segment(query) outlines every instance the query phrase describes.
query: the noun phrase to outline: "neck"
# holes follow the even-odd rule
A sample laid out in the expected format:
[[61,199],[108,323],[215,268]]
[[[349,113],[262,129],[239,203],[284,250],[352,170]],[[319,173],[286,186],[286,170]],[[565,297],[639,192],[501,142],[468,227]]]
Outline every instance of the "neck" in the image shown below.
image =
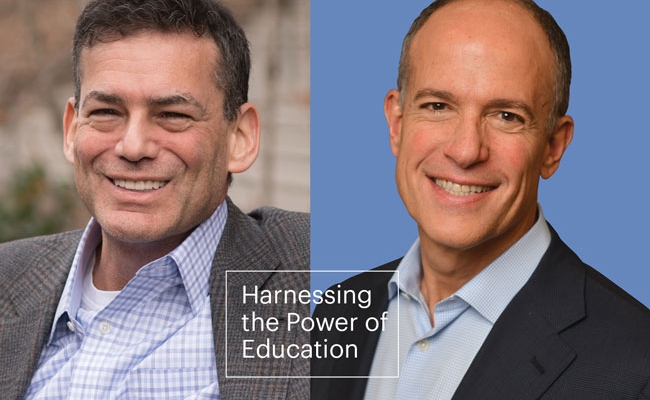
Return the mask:
[[164,239],[155,243],[133,243],[121,241],[110,236],[106,232],[102,232],[102,241],[96,253],[95,267],[93,273],[93,282],[98,289],[109,291],[121,290],[135,275],[139,269],[150,262],[162,257],[170,252],[181,243],[188,236],[189,232],[182,235]]
[[434,325],[434,309],[436,304],[452,295],[487,266],[492,261],[482,260],[477,258],[469,259],[462,254],[455,254],[443,251],[432,252],[430,247],[423,246],[421,242],[422,277],[420,283],[420,290],[428,306],[431,324]]
[[452,295],[505,252],[515,243],[533,226],[536,219],[531,219],[530,223],[524,224],[517,228],[467,248],[457,248],[446,246],[427,237],[423,230],[419,230],[420,238],[422,273],[422,278],[420,282],[420,289],[429,308],[431,320],[433,325],[434,306],[440,301]]

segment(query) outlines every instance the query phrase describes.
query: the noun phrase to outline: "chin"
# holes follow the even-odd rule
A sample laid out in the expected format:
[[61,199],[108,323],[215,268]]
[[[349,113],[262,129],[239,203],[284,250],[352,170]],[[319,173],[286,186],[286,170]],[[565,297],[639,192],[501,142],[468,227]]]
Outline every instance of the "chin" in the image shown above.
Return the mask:
[[157,218],[154,216],[136,213],[122,213],[118,212],[103,216],[100,213],[96,218],[104,233],[117,240],[135,244],[139,244],[159,241],[171,236],[173,236],[172,230],[172,226],[161,225],[159,222],[163,217]]
[[432,223],[430,230],[423,226],[420,230],[420,236],[425,235],[432,242],[444,248],[460,250],[467,250],[479,245],[489,239],[487,233],[476,230],[476,224],[467,228],[459,227],[459,223],[450,223],[445,226]]

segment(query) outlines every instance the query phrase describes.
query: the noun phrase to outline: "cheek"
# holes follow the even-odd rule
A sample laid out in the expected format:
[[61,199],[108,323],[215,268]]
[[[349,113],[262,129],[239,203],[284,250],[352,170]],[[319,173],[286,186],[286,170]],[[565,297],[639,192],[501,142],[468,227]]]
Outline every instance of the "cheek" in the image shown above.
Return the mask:
[[536,144],[528,141],[520,140],[522,138],[513,138],[513,140],[498,141],[494,143],[492,161],[500,164],[499,168],[511,177],[511,181],[518,182],[519,186],[537,186],[541,170],[541,150]]
[[431,131],[411,126],[411,130],[404,133],[396,162],[396,171],[395,175],[398,191],[408,209],[410,209],[419,197],[418,193],[422,190],[420,181],[421,175],[418,171],[420,165],[432,155],[436,146]]
[[91,163],[97,157],[101,154],[112,148],[112,144],[107,136],[94,133],[93,134],[86,132],[80,130],[73,143],[74,148],[72,154],[74,158],[74,163],[76,167],[84,167]]
[[94,154],[103,152],[109,149],[114,149],[123,137],[123,126],[122,128],[103,131],[97,129],[98,124],[88,121],[79,126],[74,141],[75,145],[86,154]]
[[413,154],[417,154],[424,151],[430,146],[431,142],[431,137],[425,132],[421,131],[417,131],[413,133],[409,148]]
[[227,173],[226,169],[228,150],[226,140],[217,140],[212,136],[207,135],[192,141],[179,142],[176,147],[178,150],[176,156],[182,160],[189,170],[195,171],[196,175],[200,176],[203,183],[213,187],[224,181]]
[[418,164],[432,154],[437,146],[435,133],[430,129],[414,126],[404,134],[402,145],[400,148],[400,155],[404,163],[410,164],[414,163]]

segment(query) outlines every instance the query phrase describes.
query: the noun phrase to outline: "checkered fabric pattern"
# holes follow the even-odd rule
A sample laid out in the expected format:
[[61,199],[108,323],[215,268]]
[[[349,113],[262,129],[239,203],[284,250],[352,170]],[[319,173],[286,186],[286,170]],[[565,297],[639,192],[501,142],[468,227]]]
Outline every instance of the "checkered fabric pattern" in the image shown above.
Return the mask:
[[94,220],[89,223],[80,242],[56,313],[50,338],[45,347],[25,399],[127,399],[150,398],[181,399],[219,399],[209,295],[209,279],[212,261],[226,221],[227,206],[224,201],[211,217],[193,231],[183,243],[167,255],[144,266],[109,305],[95,313],[80,309],[81,285],[85,271],[101,236],[100,228]]

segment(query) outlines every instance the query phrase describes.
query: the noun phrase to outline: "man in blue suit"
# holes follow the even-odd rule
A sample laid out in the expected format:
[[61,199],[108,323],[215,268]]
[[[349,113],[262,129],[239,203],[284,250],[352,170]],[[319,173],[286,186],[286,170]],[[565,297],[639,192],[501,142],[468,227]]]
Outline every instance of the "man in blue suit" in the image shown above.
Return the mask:
[[549,179],[556,171],[573,135],[574,121],[567,114],[571,73],[570,52],[566,37],[551,15],[529,0],[439,0],[424,9],[404,39],[398,74],[398,89],[388,92],[384,104],[392,151],[396,158],[396,180],[399,194],[418,227],[419,237],[404,257],[378,268],[392,274],[366,273],[344,282],[340,290],[372,291],[371,307],[321,305],[316,309],[315,318],[342,316],[362,320],[386,318],[386,325],[374,331],[331,330],[315,333],[313,341],[354,345],[357,356],[313,359],[312,375],[326,377],[312,380],[312,399],[590,399],[650,399],[650,311],[583,262],[563,242],[546,221],[537,201],[539,178]]

